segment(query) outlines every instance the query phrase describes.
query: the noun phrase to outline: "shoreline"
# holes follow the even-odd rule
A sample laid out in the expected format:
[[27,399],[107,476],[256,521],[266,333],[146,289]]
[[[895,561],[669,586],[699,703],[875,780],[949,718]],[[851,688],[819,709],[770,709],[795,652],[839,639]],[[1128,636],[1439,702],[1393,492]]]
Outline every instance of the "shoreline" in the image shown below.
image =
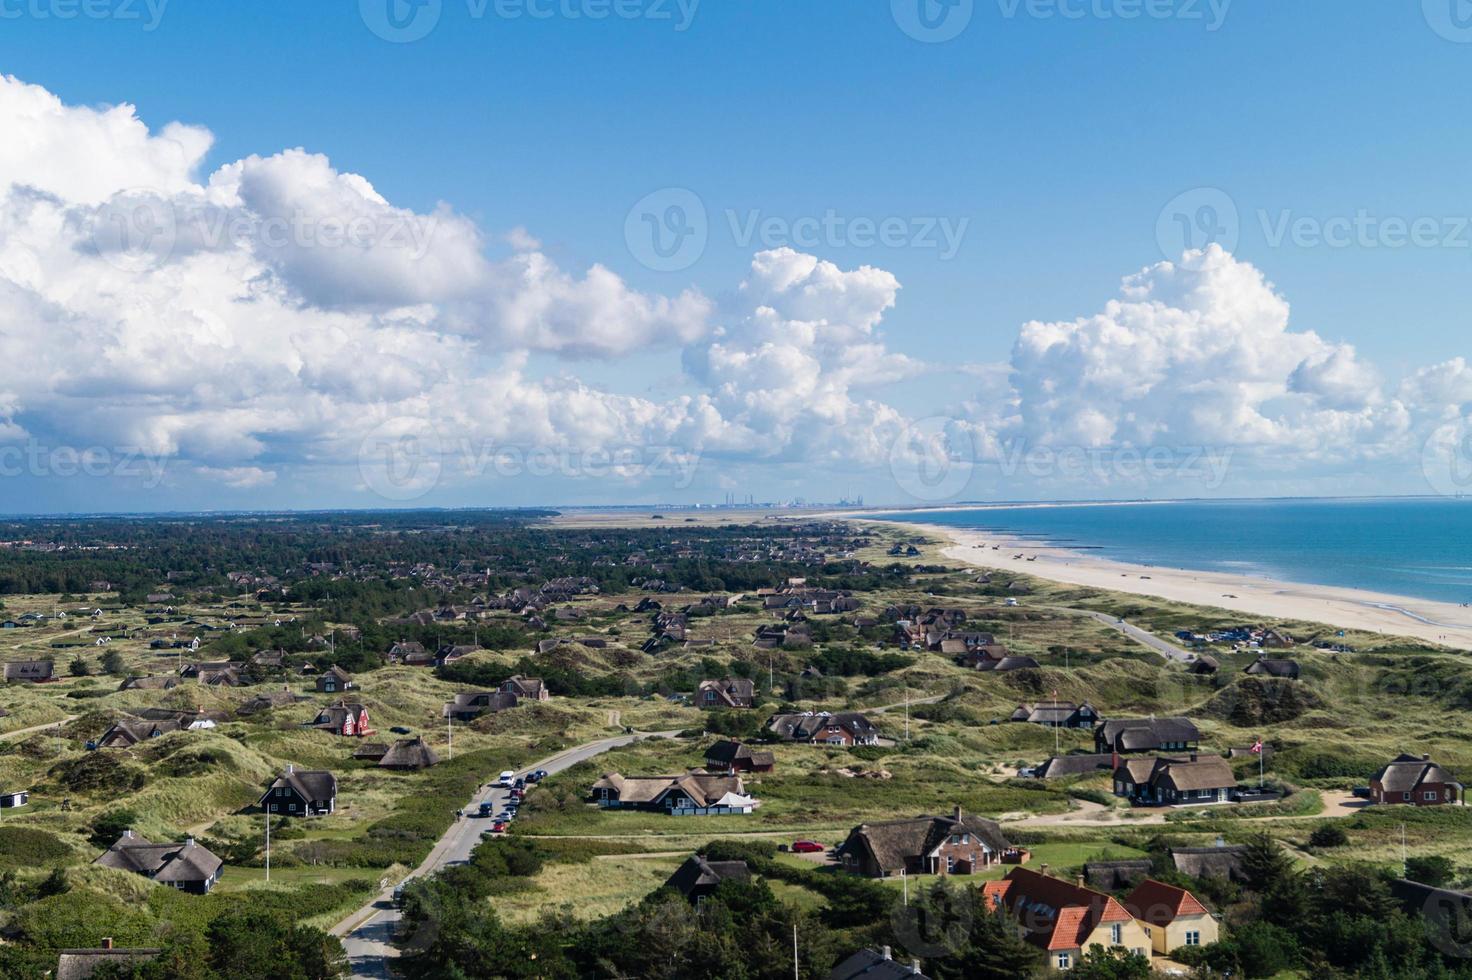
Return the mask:
[[[1442,602],[1348,588],[1277,581],[1230,573],[1162,567],[1122,562],[1006,534],[935,524],[851,516],[847,519],[921,531],[951,544],[942,547],[942,555],[965,566],[1017,572],[1056,582],[1223,609],[1271,619],[1320,623],[1340,629],[1412,638],[1472,652],[1472,609]],[[1035,560],[1013,559],[1019,552]]]

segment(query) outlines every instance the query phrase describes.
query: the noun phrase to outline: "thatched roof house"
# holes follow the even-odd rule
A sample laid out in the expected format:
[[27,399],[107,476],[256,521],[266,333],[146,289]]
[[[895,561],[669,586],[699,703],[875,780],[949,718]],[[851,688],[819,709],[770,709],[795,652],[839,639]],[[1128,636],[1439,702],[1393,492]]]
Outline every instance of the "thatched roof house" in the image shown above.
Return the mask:
[[432,767],[439,762],[437,755],[420,735],[413,738],[399,740],[393,744],[377,763],[380,767],[398,770],[416,770]]

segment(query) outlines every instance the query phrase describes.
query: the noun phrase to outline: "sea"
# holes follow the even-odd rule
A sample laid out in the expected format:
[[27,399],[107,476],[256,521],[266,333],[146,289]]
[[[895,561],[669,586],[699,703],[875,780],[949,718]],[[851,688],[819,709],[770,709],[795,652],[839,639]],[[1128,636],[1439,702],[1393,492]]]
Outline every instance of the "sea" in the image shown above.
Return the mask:
[[1236,573],[1270,580],[1345,587],[1461,605],[1472,603],[1472,499],[1420,498],[1227,500],[1107,504],[993,505],[971,509],[896,512],[878,516],[889,520],[954,526],[1010,535],[1122,562],[1158,567]]

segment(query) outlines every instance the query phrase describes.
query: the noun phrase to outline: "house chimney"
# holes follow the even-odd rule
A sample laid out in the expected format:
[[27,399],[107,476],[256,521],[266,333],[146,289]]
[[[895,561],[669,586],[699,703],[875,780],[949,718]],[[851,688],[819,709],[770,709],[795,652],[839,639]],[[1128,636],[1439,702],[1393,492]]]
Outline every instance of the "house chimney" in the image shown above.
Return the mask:
[[892,951],[890,946],[886,945],[881,946],[880,955],[883,960],[888,961],[892,959]]
[[921,974],[921,966],[919,958],[914,958],[911,960],[910,969],[912,974],[917,976]]
[[1422,754],[1422,761],[1430,762],[1431,756],[1428,754]]
[[294,764],[288,763],[286,767],[286,773],[289,775],[294,773]]
[[1081,872],[1076,878],[1076,885],[1081,889],[1086,887],[1086,880],[1084,875]]
[[191,836],[187,836],[184,842],[184,847],[191,847],[195,845],[195,840],[192,834]]
[[134,837],[134,831],[130,828],[124,830],[122,837],[130,839]]
[[104,937],[101,941],[103,950],[112,950],[114,947],[114,941],[112,937]]
[[1215,842],[1215,847],[1220,848],[1225,847],[1225,841],[1223,836],[1217,835]]
[[958,804],[954,809],[954,818],[957,822],[961,822],[963,819],[963,808]]
[[1048,875],[1049,866],[1047,863],[1043,863],[1040,867],[1039,871],[1041,875],[1046,876]]

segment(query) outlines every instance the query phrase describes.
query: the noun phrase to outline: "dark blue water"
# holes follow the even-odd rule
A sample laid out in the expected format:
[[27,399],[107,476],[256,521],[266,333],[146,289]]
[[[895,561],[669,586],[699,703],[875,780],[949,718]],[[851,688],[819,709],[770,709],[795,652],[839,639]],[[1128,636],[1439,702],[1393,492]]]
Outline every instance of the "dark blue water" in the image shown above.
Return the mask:
[[983,529],[1037,537],[1039,541],[1119,561],[1165,567],[1237,573],[1284,581],[1355,588],[1459,604],[1472,602],[1472,501],[1444,498],[1362,500],[1243,500],[1114,506],[1069,506],[938,512],[906,512],[882,515],[887,519]]

